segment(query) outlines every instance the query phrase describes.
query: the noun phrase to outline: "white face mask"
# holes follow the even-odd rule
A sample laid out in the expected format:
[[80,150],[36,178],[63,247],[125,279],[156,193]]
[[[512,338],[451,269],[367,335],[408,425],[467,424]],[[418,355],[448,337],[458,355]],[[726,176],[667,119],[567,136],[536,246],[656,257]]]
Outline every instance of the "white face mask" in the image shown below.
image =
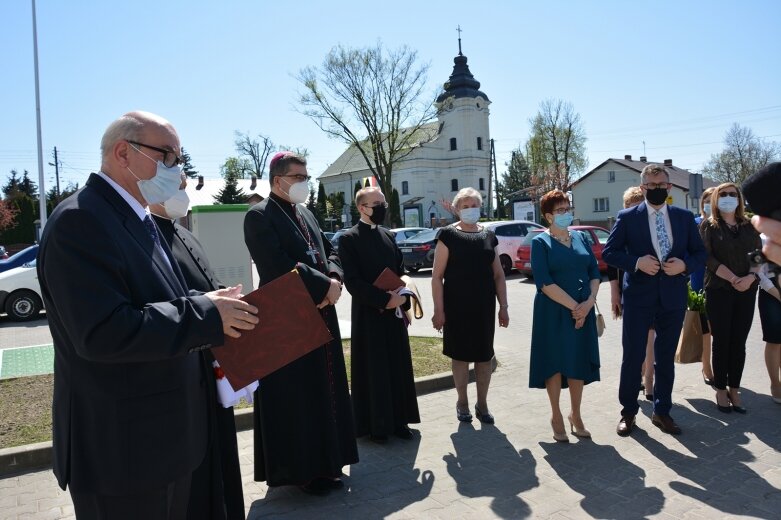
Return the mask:
[[734,213],[738,206],[738,201],[737,197],[724,197],[718,199],[718,207],[721,212],[726,213]]
[[288,196],[290,201],[293,203],[305,203],[310,195],[308,183],[304,181],[298,182],[291,184],[285,179],[282,179],[289,184]]
[[166,213],[170,219],[178,219],[187,215],[190,203],[190,199],[185,190],[179,190],[175,195],[167,200],[162,204]]
[[709,216],[711,215],[711,205],[710,203],[707,203],[703,204],[703,210],[706,215]]
[[480,215],[480,208],[465,208],[459,211],[459,215],[460,221],[466,224],[475,224],[479,221]]
[[137,184],[141,193],[148,205],[162,203],[175,195],[182,183],[182,169],[178,165],[170,168],[166,167],[161,161],[156,161],[137,148],[133,148],[137,151],[157,164],[157,168],[155,176],[150,179],[142,180],[128,167],[128,171],[137,179]]

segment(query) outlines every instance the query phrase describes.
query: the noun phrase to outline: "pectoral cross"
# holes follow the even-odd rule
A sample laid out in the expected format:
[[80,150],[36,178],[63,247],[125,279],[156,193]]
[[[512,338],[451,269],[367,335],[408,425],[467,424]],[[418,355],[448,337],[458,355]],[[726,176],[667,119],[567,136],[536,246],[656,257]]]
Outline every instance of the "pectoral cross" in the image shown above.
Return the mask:
[[319,257],[319,253],[316,249],[312,248],[306,251],[306,253],[312,259],[312,263],[317,264],[317,257]]

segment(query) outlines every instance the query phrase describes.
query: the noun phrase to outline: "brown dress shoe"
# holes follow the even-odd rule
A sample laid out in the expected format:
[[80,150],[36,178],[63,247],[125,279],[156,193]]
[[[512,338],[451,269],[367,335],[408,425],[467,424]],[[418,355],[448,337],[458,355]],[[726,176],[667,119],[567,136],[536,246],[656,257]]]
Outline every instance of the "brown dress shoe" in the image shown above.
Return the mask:
[[666,433],[676,435],[681,434],[682,430],[677,425],[669,415],[665,415],[665,416],[653,414],[652,417],[652,423],[658,427]]
[[624,437],[630,435],[634,427],[635,423],[635,415],[622,416],[622,417],[617,426],[616,431],[618,435]]

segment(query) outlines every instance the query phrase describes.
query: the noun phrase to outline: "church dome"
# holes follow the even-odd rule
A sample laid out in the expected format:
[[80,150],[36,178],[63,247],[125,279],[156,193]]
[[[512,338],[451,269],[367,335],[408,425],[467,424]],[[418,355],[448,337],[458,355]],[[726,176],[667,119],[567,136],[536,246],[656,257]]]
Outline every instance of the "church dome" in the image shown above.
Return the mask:
[[463,98],[468,97],[472,98],[481,97],[487,101],[490,101],[485,93],[479,90],[480,86],[480,82],[476,80],[470,71],[467,62],[467,57],[460,53],[454,59],[454,66],[453,71],[448,80],[444,85],[444,92],[437,98],[436,102],[441,103],[449,98]]

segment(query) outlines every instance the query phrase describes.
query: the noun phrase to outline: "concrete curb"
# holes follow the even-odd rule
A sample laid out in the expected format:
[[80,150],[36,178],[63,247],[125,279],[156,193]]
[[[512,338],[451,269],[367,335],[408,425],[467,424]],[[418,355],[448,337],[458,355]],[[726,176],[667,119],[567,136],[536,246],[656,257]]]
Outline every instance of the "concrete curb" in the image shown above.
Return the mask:
[[[51,467],[52,461],[52,441],[38,443],[8,448],[0,449],[0,478],[12,475]],[[447,372],[415,379],[416,395],[421,395],[454,388],[452,374]],[[235,420],[237,431],[245,431],[253,428],[253,408],[244,408],[235,411]],[[475,378],[474,369],[470,369],[469,380],[474,383]],[[494,372],[498,365],[495,356],[492,361]]]

